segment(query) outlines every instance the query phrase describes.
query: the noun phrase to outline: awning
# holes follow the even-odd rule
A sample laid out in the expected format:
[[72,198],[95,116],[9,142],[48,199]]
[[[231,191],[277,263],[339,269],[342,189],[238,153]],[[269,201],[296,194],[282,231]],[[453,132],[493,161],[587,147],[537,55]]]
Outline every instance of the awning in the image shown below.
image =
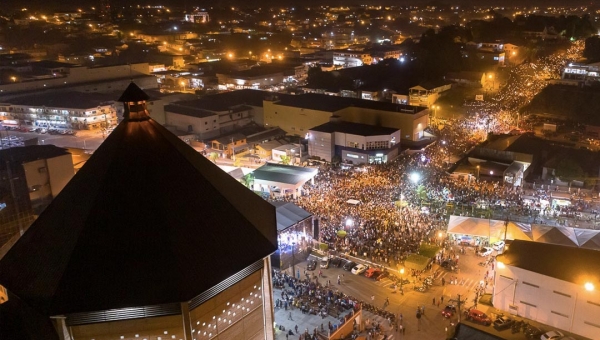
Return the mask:
[[571,194],[569,193],[551,192],[551,197],[555,199],[559,199],[570,200],[571,198]]
[[490,220],[470,217],[456,216],[451,216],[449,221],[448,228],[448,233],[460,234],[485,237],[490,237]]
[[564,227],[556,227],[536,224],[532,225],[532,230],[533,240],[536,242],[550,243],[553,244],[578,247],[579,246],[575,232],[574,228]]
[[510,221],[507,224],[506,221],[494,220],[490,220],[490,242],[495,242],[500,240],[504,240],[506,234],[506,240],[513,240],[517,239],[530,241],[533,240],[531,225],[528,223],[521,223]]

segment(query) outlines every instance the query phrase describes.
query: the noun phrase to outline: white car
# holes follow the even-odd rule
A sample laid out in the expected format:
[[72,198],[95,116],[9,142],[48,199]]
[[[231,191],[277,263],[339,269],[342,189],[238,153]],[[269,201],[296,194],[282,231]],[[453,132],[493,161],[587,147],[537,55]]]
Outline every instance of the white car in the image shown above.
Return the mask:
[[365,265],[359,264],[355,266],[351,271],[352,274],[359,275],[365,272],[367,268]]
[[492,248],[497,251],[502,251],[505,246],[505,242],[503,241],[500,241],[493,243]]
[[542,335],[541,336],[540,340],[555,340],[562,339],[564,336],[564,334],[559,331],[550,331]]
[[493,251],[493,249],[489,247],[483,247],[478,251],[478,255],[483,257],[491,255]]

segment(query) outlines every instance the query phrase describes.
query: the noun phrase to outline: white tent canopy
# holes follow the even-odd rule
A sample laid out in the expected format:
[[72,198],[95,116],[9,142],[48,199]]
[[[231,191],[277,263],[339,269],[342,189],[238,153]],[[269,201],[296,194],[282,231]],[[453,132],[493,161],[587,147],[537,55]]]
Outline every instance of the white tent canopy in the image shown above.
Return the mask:
[[473,217],[455,216],[451,216],[448,225],[447,233],[475,236],[488,237],[491,243],[501,240],[523,240],[577,247],[600,250],[600,230],[594,230],[566,227],[524,223],[519,222],[477,218]]

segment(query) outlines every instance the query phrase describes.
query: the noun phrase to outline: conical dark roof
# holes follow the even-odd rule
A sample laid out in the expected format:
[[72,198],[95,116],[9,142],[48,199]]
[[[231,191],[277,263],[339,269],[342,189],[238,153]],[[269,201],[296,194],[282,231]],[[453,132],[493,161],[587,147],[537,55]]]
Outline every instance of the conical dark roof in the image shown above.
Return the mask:
[[187,301],[276,250],[277,245],[275,208],[231,177],[152,119],[122,121],[108,138],[0,262],[0,283],[26,302],[47,315],[54,315],[128,307]]
[[138,102],[145,101],[149,99],[149,96],[133,82],[132,81],[129,85],[118,100],[120,102]]

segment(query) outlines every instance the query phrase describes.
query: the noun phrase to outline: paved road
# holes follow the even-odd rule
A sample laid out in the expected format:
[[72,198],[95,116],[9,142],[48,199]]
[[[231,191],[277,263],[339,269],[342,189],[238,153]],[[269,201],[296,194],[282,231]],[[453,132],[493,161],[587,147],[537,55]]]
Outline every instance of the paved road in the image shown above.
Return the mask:
[[[490,268],[482,267],[477,264],[485,259],[475,255],[473,250],[469,249],[465,255],[459,255],[459,265],[461,269],[459,273],[449,272],[435,265],[430,274],[435,274],[434,284],[428,291],[423,293],[414,290],[414,285],[411,283],[404,286],[404,295],[397,293],[392,293],[392,281],[386,278],[381,281],[374,281],[361,275],[354,275],[340,268],[333,268],[323,269],[323,278],[319,279],[322,284],[328,280],[343,292],[359,300],[382,307],[386,298],[390,299],[390,306],[385,309],[393,312],[397,315],[401,313],[403,317],[403,324],[406,328],[406,334],[401,337],[391,329],[387,330],[388,335],[398,338],[415,339],[445,339],[445,327],[450,326],[450,322],[455,320],[449,320],[442,317],[441,311],[449,300],[457,298],[457,294],[461,294],[461,299],[467,299],[466,307],[472,306],[476,288],[486,273]],[[420,331],[417,323],[416,314],[417,306],[425,306],[425,314],[421,319]],[[303,262],[295,266],[303,273],[307,262]],[[345,275],[342,284],[337,286],[337,275]],[[459,284],[453,285],[449,283],[454,275],[457,279]],[[370,318],[381,322],[386,322],[383,318],[373,316]],[[444,304],[437,305],[437,301],[444,295]],[[409,278],[411,282],[415,279],[405,274],[405,278]],[[443,277],[447,284],[442,286],[441,280]],[[436,300],[436,305],[432,304],[434,296]],[[371,302],[371,296],[376,298]],[[318,268],[314,273],[318,273]]]
[[33,138],[38,138],[38,144],[41,145],[50,144],[66,148],[75,148],[91,150],[97,149],[104,140],[100,131],[84,131],[78,132],[78,136],[66,135],[56,135],[27,132],[7,131],[2,131],[1,135],[4,137],[7,135],[12,136],[12,135],[21,137],[25,140]]

